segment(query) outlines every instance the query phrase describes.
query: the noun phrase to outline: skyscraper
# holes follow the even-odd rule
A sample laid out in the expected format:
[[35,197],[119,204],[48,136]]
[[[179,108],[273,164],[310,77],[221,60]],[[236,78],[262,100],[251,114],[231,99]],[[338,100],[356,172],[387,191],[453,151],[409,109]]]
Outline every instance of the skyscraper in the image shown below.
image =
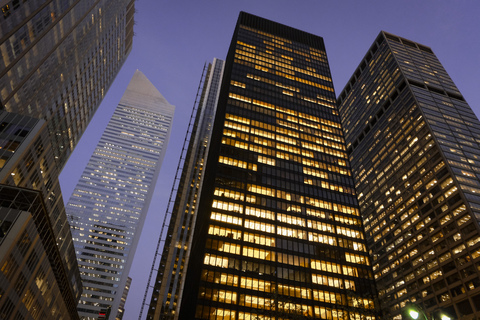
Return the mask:
[[383,310],[387,319],[403,319],[408,308],[420,308],[436,317],[443,310],[456,319],[480,319],[480,123],[430,48],[406,39],[382,31],[363,59],[338,99],[349,157],[351,161],[369,248],[373,256],[373,268]]
[[6,111],[43,119],[47,121],[52,141],[55,165],[62,168],[96,110],[131,49],[133,36],[133,28],[134,0],[125,0],[75,1],[14,1],[2,1],[3,18],[0,22],[0,49],[2,54],[0,61],[0,95],[1,103]]
[[[0,206],[4,209],[0,223],[4,236],[14,241],[0,241],[1,265],[18,266],[0,281],[5,291],[0,294],[0,317],[78,318],[75,306],[81,291],[81,283],[59,183],[58,175],[131,49],[133,36],[134,1],[128,0],[116,1],[21,1],[1,1],[3,18],[0,23],[0,176],[2,190]],[[9,214],[21,209],[17,220],[8,220],[16,214]],[[35,206],[29,208],[27,199],[35,199]],[[31,227],[19,224],[19,221],[30,221]],[[35,277],[36,286],[25,286],[24,282],[31,283]],[[20,255],[16,254],[19,245],[23,246]],[[38,241],[47,241],[48,245],[40,245]],[[51,288],[60,288],[60,293]],[[57,248],[49,247],[53,242]],[[43,219],[45,212],[49,219]],[[24,264],[26,258],[31,263]]]
[[50,216],[47,210],[40,191],[0,184],[0,319],[79,319],[76,307],[81,290],[81,284],[78,276],[78,268],[74,268],[75,272],[64,267],[65,255],[59,250],[55,233],[50,224]]
[[[309,317],[335,319],[355,318],[376,319],[374,305],[375,290],[346,151],[326,54],[322,38],[242,12],[239,17],[226,61],[201,190],[196,201],[195,223],[184,230],[189,240],[185,243],[172,238],[167,254],[176,248],[185,251],[185,255],[165,261],[154,290],[163,290],[152,298],[148,319],[269,319]],[[183,227],[173,220],[168,238]],[[175,280],[179,272],[184,279],[179,282]],[[191,179],[180,182],[190,185]]]
[[[164,304],[166,309],[165,313],[172,313],[178,302],[180,290],[183,288],[187,269],[185,264],[193,235],[193,231],[198,213],[197,203],[205,176],[205,166],[207,162],[207,157],[211,141],[212,128],[218,100],[224,67],[224,61],[215,58],[213,63],[209,64],[205,78],[202,77],[203,84],[200,99],[197,108],[193,110],[189,126],[192,130],[188,130],[177,171],[178,181],[174,182],[172,194],[176,191],[176,197],[172,210],[165,215],[165,222],[169,219],[167,235],[163,235],[164,229],[162,229],[158,250],[163,241],[163,251],[151,298],[152,302],[149,309],[147,318],[151,318]],[[144,296],[147,296],[149,285]],[[144,309],[142,305],[141,315]],[[155,257],[161,253],[157,252]]]
[[135,252],[151,199],[169,138],[174,109],[142,73],[137,70],[106,128],[69,201],[66,208],[72,232],[83,284],[83,292],[78,308],[82,320],[96,318],[101,310],[110,310],[110,319],[114,319],[117,314]]

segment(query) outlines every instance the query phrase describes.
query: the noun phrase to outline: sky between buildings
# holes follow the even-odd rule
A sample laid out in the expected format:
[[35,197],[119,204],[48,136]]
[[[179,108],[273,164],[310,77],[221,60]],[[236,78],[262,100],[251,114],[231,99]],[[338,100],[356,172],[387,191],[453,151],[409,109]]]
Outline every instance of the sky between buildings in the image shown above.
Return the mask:
[[171,137],[160,175],[130,275],[133,279],[126,305],[125,319],[137,319],[161,227],[182,146],[204,64],[212,61],[214,57],[225,59],[239,11],[245,11],[323,37],[337,97],[339,95],[380,31],[383,30],[422,44],[431,47],[477,116],[480,116],[480,2],[476,0],[312,0],[155,0],[136,0],[135,33],[133,49],[62,173],[61,182],[64,201],[67,202],[105,127],[136,69],[142,71],[169,102],[176,107]]

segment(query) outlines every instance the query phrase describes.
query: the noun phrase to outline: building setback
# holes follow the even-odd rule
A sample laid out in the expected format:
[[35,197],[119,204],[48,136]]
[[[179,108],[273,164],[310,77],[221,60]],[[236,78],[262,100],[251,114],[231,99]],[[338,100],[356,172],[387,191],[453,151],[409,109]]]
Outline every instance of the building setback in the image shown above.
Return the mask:
[[436,318],[441,310],[447,312],[456,319],[480,319],[480,123],[443,67],[430,48],[406,39],[381,31],[338,99],[343,125],[369,248],[373,258],[373,268],[383,312],[387,319],[406,319],[406,309],[415,305]]
[[109,319],[114,319],[117,315],[135,251],[146,216],[169,138],[174,109],[142,73],[137,70],[134,75],[117,107],[66,206],[83,284],[83,292],[78,308],[81,319],[94,319],[102,310],[110,313]]
[[[5,237],[16,238],[15,242],[0,238],[1,266],[19,266],[0,279],[2,288],[16,288],[0,293],[0,319],[31,317],[54,319],[79,319],[75,307],[81,292],[81,282],[58,179],[60,172],[131,49],[133,36],[134,1],[128,0],[116,1],[15,1],[2,1],[2,17],[0,25],[0,186],[3,191],[0,205],[9,217],[13,209],[21,210],[15,223],[0,218],[0,227]],[[43,210],[33,210],[23,203],[36,198],[35,194],[41,195]],[[21,256],[17,254],[17,240],[22,242]],[[19,225],[20,221],[29,221],[34,227]],[[38,239],[51,241],[46,245],[39,245]],[[60,296],[54,290],[49,288],[61,288]],[[41,215],[46,213],[50,220],[45,221]],[[18,194],[18,198],[11,198],[10,194]],[[57,245],[55,250],[50,247],[53,242]],[[43,281],[47,281],[50,286],[42,286]],[[16,306],[14,310],[9,309],[12,304]],[[58,296],[65,301],[59,303]],[[21,262],[28,258],[26,265]],[[23,299],[27,295],[33,299]]]
[[[154,290],[165,290],[152,298],[148,319],[257,319],[313,317],[327,319],[342,319],[351,318],[376,319],[374,283],[352,179],[327,59],[322,38],[242,12],[239,17],[226,62],[205,170],[205,174],[197,203],[195,223],[186,231],[194,235],[187,243],[172,241],[166,251],[183,246],[187,253],[183,258],[170,261],[176,273],[182,272],[183,282],[156,283]],[[191,180],[181,181],[190,185]],[[178,224],[170,230],[178,230]]]

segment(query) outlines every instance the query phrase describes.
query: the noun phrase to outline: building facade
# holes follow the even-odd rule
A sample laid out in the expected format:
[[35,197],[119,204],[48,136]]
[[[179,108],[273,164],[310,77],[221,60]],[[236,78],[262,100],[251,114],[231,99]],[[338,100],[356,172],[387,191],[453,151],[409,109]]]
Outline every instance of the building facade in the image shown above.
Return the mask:
[[81,319],[95,319],[101,310],[109,310],[110,315],[109,319],[115,319],[128,278],[128,274],[145,219],[168,142],[173,118],[174,109],[142,73],[137,70],[127,88],[67,204],[66,209],[71,229],[83,284],[83,291],[78,308]]
[[49,1],[45,0],[31,1],[7,1],[0,1],[3,17],[0,22],[0,101],[6,111],[43,119],[47,121],[52,141],[55,165],[62,168],[81,136],[123,63],[131,50],[133,37],[133,28],[134,0],[122,0]]
[[[78,301],[81,291],[81,281],[69,228],[61,195],[57,167],[54,165],[52,147],[46,121],[44,120],[0,110],[0,185],[5,190],[15,187],[30,191],[34,194],[39,193],[43,198],[42,204],[48,214],[48,226],[42,223],[37,225],[38,220],[35,213],[43,214],[43,211],[35,210],[31,211],[32,219],[27,219],[38,228],[52,232],[51,236],[56,239],[55,243],[62,259],[60,260],[61,266],[49,265],[53,270],[65,268],[69,281],[65,282],[61,277],[54,280],[70,287],[61,294],[67,305],[69,301]],[[11,285],[17,286],[17,282],[25,278],[31,282],[34,270],[28,270],[28,264],[19,264],[20,268],[16,271],[17,276],[6,276]],[[16,292],[10,290],[0,297],[0,309],[7,304],[7,301],[16,301],[16,304],[21,304],[22,291]],[[9,256],[15,251],[15,242],[7,241],[1,241],[2,258]],[[34,302],[43,305],[47,296],[41,295],[33,295],[38,299]],[[16,228],[8,231],[9,237],[20,237],[13,230],[21,230]],[[34,249],[34,242],[28,242],[31,247],[24,250],[24,255]],[[50,274],[57,275],[62,274],[46,269]],[[34,231],[31,236],[35,238]],[[29,312],[35,310],[28,308]],[[49,249],[52,254],[57,254]],[[18,255],[16,259],[22,259]],[[11,313],[12,317],[17,315]],[[25,277],[30,274],[30,278]]]
[[[164,286],[166,299],[153,301],[155,314],[149,312],[149,319],[291,319],[302,318],[339,319],[376,319],[374,283],[345,146],[326,54],[322,38],[242,12],[239,17],[227,58],[205,168],[205,174],[197,202],[196,221],[186,232],[193,233],[192,240],[185,244],[172,241],[168,250],[183,245],[187,253],[182,260],[174,260],[175,274],[182,271],[183,283],[171,282]],[[170,288],[171,284],[180,285],[180,289]]]
[[184,162],[182,171],[179,166],[177,173],[181,175],[177,187],[174,183],[173,189],[177,188],[175,202],[170,217],[164,216],[170,219],[166,236],[160,236],[164,243],[161,255],[161,259],[158,269],[148,312],[147,319],[152,319],[162,314],[174,314],[181,298],[181,291],[184,285],[187,268],[186,262],[190,254],[191,244],[193,240],[193,231],[198,214],[198,208],[197,204],[205,175],[205,167],[211,140],[212,128],[217,106],[224,66],[224,61],[215,58],[213,63],[209,64],[203,84],[200,100],[196,112],[192,117],[190,125],[192,129],[185,142],[189,141],[185,156],[181,156],[180,163]]
[[79,319],[76,307],[80,290],[78,283],[70,283],[73,280],[62,263],[64,257],[57,246],[55,234],[51,227],[49,214],[44,203],[42,195],[39,191],[0,184],[0,319]]
[[[0,22],[0,186],[26,188],[32,191],[39,191],[43,198],[43,204],[50,219],[48,227],[41,225],[35,228],[52,231],[61,257],[60,265],[51,265],[53,275],[58,275],[54,268],[65,268],[69,280],[55,279],[62,285],[71,286],[61,294],[67,305],[69,300],[78,301],[81,291],[80,277],[59,183],[58,175],[131,49],[133,36],[134,1],[44,1],[4,1],[0,2],[3,17]],[[17,297],[1,294],[0,299],[0,310],[8,301],[16,301]],[[14,252],[13,242],[3,241],[1,245],[3,252]],[[40,305],[46,291],[41,290],[41,294],[33,296]],[[24,277],[30,271],[21,269]],[[68,317],[62,310],[61,316]],[[37,221],[33,215],[33,224]],[[19,277],[10,280],[19,281]]]
[[373,259],[373,268],[383,312],[387,319],[406,319],[405,311],[412,306],[421,308],[436,319],[442,311],[457,319],[480,319],[480,123],[430,48],[414,42],[382,31],[363,59],[338,99],[349,157],[351,162],[369,249]]

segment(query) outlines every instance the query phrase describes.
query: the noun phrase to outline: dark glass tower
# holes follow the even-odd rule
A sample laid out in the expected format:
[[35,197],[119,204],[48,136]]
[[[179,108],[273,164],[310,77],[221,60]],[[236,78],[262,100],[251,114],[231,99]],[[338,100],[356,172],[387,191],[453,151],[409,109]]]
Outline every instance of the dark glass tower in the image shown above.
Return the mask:
[[28,1],[1,1],[3,17],[0,21],[0,93],[1,109],[11,112],[46,120],[51,139],[55,165],[61,169],[79,140],[85,129],[131,50],[133,38],[133,30],[134,0],[63,1],[50,1],[46,0]]
[[346,141],[354,175],[369,248],[373,256],[373,268],[383,312],[388,319],[402,319],[409,307],[420,307],[437,319],[439,312],[445,311],[457,319],[480,319],[480,123],[430,48],[387,33],[381,32],[341,94],[339,100],[339,109],[344,127]]
[[[134,0],[62,1],[40,0],[31,1],[5,0],[0,3],[2,16],[0,20],[0,68],[0,189],[0,266],[10,266],[8,276],[3,268],[0,277],[0,319],[40,318],[45,319],[78,319],[76,304],[81,293],[81,283],[72,240],[59,183],[58,176],[123,63],[131,50],[133,37]],[[32,199],[36,199],[34,206],[27,205]],[[29,227],[19,222],[29,221]],[[49,219],[43,219],[46,212]],[[16,253],[20,244],[22,249]],[[23,213],[15,213],[21,209]]]
[[[178,178],[174,183],[172,195],[176,192],[176,197],[172,209],[168,211],[165,217],[164,228],[169,217],[170,221],[166,237],[163,233],[163,227],[160,237],[159,245],[165,240],[161,258],[159,270],[156,276],[156,283],[152,295],[152,301],[147,318],[151,318],[165,306],[165,314],[173,314],[185,280],[186,265],[187,257],[192,240],[194,226],[198,215],[197,203],[204,177],[205,167],[212,131],[213,121],[217,105],[218,98],[224,67],[224,61],[216,59],[209,65],[204,80],[202,74],[201,85],[197,93],[201,92],[200,101],[193,111],[177,171]],[[144,298],[144,303],[148,293],[148,286]],[[160,253],[158,246],[156,256]],[[153,269],[150,274],[151,279],[153,275]]]
[[[299,318],[334,319],[376,319],[374,305],[375,289],[349,166],[328,63],[322,38],[245,13],[240,13],[226,62],[205,170],[198,197],[194,203],[199,208],[194,212],[179,211],[179,215],[194,214],[195,223],[185,228],[189,241],[184,243],[171,239],[174,230],[182,229],[182,225],[172,219],[167,240],[172,242],[165,248],[164,255],[173,250],[185,250],[186,254],[179,259],[162,260],[148,319],[295,319]],[[173,281],[179,272],[185,280]],[[191,180],[183,180],[183,184],[193,184]]]

